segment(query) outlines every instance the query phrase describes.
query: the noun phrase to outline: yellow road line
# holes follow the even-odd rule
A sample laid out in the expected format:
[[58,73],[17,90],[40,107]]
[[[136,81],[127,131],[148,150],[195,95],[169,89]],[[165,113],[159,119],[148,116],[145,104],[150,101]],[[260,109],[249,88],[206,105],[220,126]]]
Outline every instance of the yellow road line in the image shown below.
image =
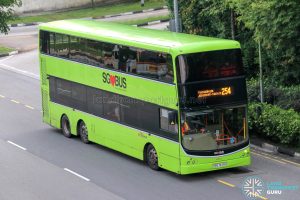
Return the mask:
[[266,156],[253,152],[251,152],[252,154],[260,156],[274,161],[282,164],[288,164],[279,160],[274,159],[270,157]]
[[0,94],[0,98],[5,98],[5,96],[1,95]]
[[284,159],[281,159],[281,160],[295,165],[300,167],[300,164],[295,162]]
[[[261,196],[257,194],[254,196],[263,200],[268,200],[268,198]],[[251,194],[253,194],[252,191]]]
[[34,110],[34,107],[28,106],[30,105],[26,105],[24,106],[30,109]]
[[228,186],[231,187],[235,187],[235,185],[229,183],[222,180],[217,180],[218,182]]
[[278,157],[276,156],[271,155],[266,153],[260,152],[258,153],[266,156],[269,156],[273,158],[278,159]]
[[15,103],[18,104],[21,102],[11,99],[13,100],[10,100],[10,101]]

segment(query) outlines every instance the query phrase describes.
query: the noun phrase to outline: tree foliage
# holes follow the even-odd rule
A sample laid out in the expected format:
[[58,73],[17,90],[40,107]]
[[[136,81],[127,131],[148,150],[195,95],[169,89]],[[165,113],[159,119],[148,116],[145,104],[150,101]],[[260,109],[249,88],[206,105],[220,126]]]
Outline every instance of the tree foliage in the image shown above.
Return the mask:
[[[253,31],[245,27],[243,23],[237,23],[237,16],[231,5],[227,1],[221,0],[208,0],[204,1],[192,0],[179,0],[179,11],[183,26],[183,31],[190,34],[197,34],[199,35],[216,37],[228,39],[232,39],[233,37],[232,31],[234,34],[234,39],[235,39],[241,42],[242,47],[244,54],[244,63],[246,70],[247,74],[251,76],[255,75],[258,68],[256,57],[256,42],[252,39]],[[171,11],[173,11],[173,0],[167,0],[168,5]]]
[[257,41],[261,41],[266,53],[267,58],[268,70],[275,79],[287,85],[300,82],[300,26],[300,7],[299,0],[254,0],[250,1],[246,0],[229,0],[230,4],[239,15],[238,20],[246,25],[245,26],[253,31],[253,38]]
[[[268,78],[281,84],[285,85],[300,84],[300,78],[300,7],[299,0],[207,0],[203,1],[193,0],[179,0],[179,12],[182,19],[184,32],[201,35],[225,38],[232,38],[232,29],[234,29],[235,39],[241,42],[244,55],[243,57],[245,66],[249,77],[256,76],[258,71],[257,48],[258,41],[261,41],[263,52],[263,60],[264,72]],[[173,0],[167,0],[170,9],[173,10]]]
[[21,0],[0,0],[0,32],[7,33],[9,29],[9,28],[7,24],[8,21],[13,19],[14,17],[14,12],[13,7],[16,6],[20,6],[21,4]]

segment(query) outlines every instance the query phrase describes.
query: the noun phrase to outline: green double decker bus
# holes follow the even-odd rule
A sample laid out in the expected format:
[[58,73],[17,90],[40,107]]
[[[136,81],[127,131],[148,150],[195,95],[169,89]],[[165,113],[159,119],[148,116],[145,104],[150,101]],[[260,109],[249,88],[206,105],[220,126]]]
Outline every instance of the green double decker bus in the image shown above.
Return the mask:
[[42,96],[43,122],[61,130],[66,137],[79,136],[84,143],[93,142],[115,150],[144,161],[154,170],[161,168],[180,174],[187,174],[250,165],[250,151],[247,124],[247,97],[245,77],[241,56],[240,44],[236,41],[140,28],[115,23],[99,22],[88,20],[62,20],[39,25],[41,86]]

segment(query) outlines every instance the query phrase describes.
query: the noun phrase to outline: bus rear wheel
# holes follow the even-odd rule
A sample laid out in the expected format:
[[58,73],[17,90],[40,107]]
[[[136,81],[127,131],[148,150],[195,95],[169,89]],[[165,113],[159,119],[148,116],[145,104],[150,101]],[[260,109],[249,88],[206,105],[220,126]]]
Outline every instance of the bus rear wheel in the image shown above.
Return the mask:
[[157,170],[155,171],[159,170],[158,161],[158,156],[156,151],[153,145],[151,144],[149,144],[147,148],[147,155],[146,159],[148,166],[153,170]]
[[88,142],[89,144],[88,134],[88,130],[86,124],[85,125],[84,121],[80,121],[79,126],[79,135],[81,139],[82,142],[87,144]]
[[61,119],[61,128],[62,132],[65,137],[70,138],[72,136],[70,128],[70,122],[67,116],[65,115],[63,115]]

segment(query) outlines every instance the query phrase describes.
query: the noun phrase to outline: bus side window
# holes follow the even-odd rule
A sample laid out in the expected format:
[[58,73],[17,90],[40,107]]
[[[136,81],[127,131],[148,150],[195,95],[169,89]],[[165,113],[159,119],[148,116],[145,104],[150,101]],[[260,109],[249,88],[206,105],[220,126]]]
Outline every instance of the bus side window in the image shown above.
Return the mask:
[[137,53],[135,49],[130,47],[124,46],[123,46],[119,48],[119,68],[121,71],[134,73],[134,71],[136,67],[136,59]]
[[138,115],[138,111],[140,102],[137,100],[127,97],[123,96],[125,97],[120,97],[121,99],[120,103],[121,113],[121,122],[134,127],[140,127],[140,121]]
[[86,45],[86,39],[79,38],[77,37],[72,37],[71,35],[70,40],[70,59],[80,62],[85,63],[87,62]]
[[177,125],[175,121],[174,124],[169,124],[168,113],[171,111],[163,108],[160,108],[160,128],[169,132],[175,133],[179,132],[177,130]]
[[104,67],[118,70],[119,61],[118,58],[118,45],[108,44],[110,43],[103,43],[102,48],[102,54],[103,58],[102,62],[101,67]]
[[87,87],[83,85],[76,83],[72,83],[72,103],[74,108],[81,110],[87,110]]
[[56,56],[62,57],[69,58],[69,36],[61,34],[55,33],[55,52]]
[[49,54],[50,42],[50,33],[46,31],[40,31],[40,52],[42,53]]
[[173,70],[172,57],[169,55],[164,53],[145,50],[140,50],[138,55],[138,59],[136,65],[137,65],[136,69],[137,67],[136,73],[143,76],[156,79],[162,80],[168,82],[173,82]]
[[102,58],[101,51],[102,43],[97,41],[91,40],[87,40],[87,45],[86,49],[87,53],[87,64],[95,66],[100,66],[100,63]]
[[119,95],[107,92],[103,92],[103,98],[104,118],[114,121],[115,121],[119,122],[121,117],[120,112],[120,105],[119,101],[120,101]]
[[49,48],[49,54],[51,55],[55,55],[55,33],[50,33],[50,37]]
[[94,88],[88,87],[87,88],[87,112],[88,112],[97,116],[102,117],[103,113],[103,92],[100,90]]

